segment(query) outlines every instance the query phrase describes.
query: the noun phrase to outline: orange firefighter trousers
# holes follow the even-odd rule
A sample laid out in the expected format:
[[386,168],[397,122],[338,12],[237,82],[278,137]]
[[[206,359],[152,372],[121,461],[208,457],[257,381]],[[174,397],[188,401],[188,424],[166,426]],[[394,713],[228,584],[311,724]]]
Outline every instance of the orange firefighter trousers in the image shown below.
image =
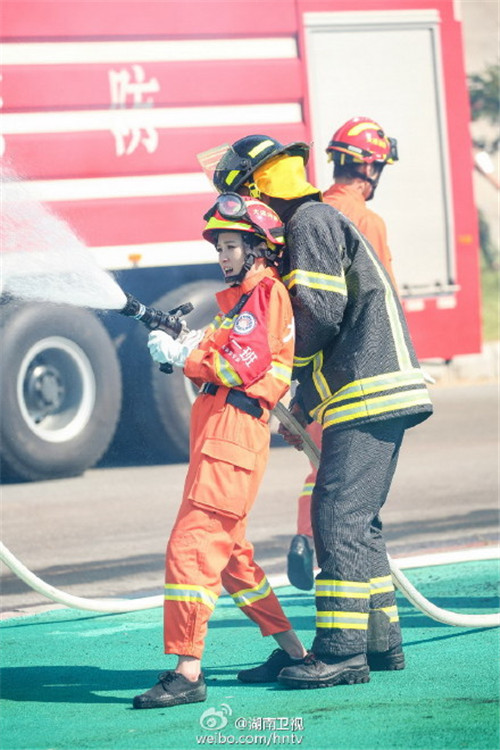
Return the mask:
[[198,396],[193,406],[191,421],[191,457],[181,505],[167,547],[164,613],[164,652],[201,658],[209,619],[223,586],[246,615],[258,624],[263,636],[291,630],[291,625],[283,611],[262,570],[253,560],[253,547],[245,538],[248,513],[254,501],[267,463],[269,448],[269,429],[264,419],[258,419],[225,402],[227,389],[221,386],[215,395],[203,394]]

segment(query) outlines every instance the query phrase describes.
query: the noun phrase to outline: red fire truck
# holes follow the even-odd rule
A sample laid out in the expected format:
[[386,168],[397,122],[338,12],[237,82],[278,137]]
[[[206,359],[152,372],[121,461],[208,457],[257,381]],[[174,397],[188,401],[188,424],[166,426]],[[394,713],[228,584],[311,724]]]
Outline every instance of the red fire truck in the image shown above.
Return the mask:
[[[195,155],[253,132],[268,134],[285,143],[298,140],[312,143],[309,179],[325,190],[332,181],[324,150],[336,127],[354,115],[369,115],[398,139],[400,162],[386,171],[373,206],[386,219],[398,284],[419,358],[448,358],[480,350],[480,327],[477,226],[472,189],[469,114],[460,19],[454,0],[110,0],[3,0],[2,99],[2,153],[39,201],[71,226],[103,268],[113,273],[121,287],[147,304],[165,310],[188,300],[196,307],[187,320],[189,327],[202,326],[213,312],[213,292],[222,286],[212,247],[201,239],[202,217],[216,195]],[[3,344],[1,448],[4,478],[31,480],[78,474],[98,461],[109,447],[138,450],[156,460],[186,460],[188,450],[188,422],[193,393],[180,372],[165,377],[148,358],[143,327],[118,315],[100,315],[79,308],[28,303],[6,297],[2,305]]]

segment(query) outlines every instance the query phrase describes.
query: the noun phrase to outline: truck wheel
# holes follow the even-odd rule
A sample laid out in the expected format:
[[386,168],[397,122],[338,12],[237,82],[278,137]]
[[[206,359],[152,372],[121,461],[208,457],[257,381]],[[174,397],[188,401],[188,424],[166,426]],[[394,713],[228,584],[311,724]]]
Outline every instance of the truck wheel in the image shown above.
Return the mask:
[[2,352],[3,362],[0,386],[2,417],[0,428],[0,448],[3,481],[40,480],[78,475],[96,463],[106,450],[114,434],[121,404],[121,376],[114,345],[101,323],[90,311],[62,305],[37,304],[9,305],[1,306],[7,313],[2,324]]
[[[122,360],[125,383],[125,394],[120,439],[123,448],[129,452],[133,441],[136,445],[136,452],[139,457],[151,461],[187,461],[189,457],[189,428],[191,407],[198,391],[185,376],[180,368],[175,368],[171,374],[162,373],[150,357],[147,348],[148,330],[139,323],[128,337],[124,347]],[[221,284],[214,281],[203,281],[186,285],[170,292],[156,301],[151,307],[167,311],[185,302],[191,302],[195,308],[185,319],[190,330],[200,328],[210,323],[218,309],[214,294],[221,289]]]

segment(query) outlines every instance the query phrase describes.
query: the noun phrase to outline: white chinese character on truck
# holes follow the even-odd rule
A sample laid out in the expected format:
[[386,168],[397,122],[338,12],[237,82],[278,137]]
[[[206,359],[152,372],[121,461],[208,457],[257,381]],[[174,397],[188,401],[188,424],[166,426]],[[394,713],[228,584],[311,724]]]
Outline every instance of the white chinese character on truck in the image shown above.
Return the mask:
[[146,73],[141,65],[133,64],[130,69],[109,70],[109,78],[111,98],[111,107],[117,110],[116,120],[112,131],[115,138],[117,156],[130,155],[141,145],[145,147],[148,153],[152,154],[158,148],[158,131],[153,127],[141,127],[140,123],[130,128],[125,117],[120,117],[119,111],[131,106],[137,109],[154,106],[154,98],[146,95],[159,92],[159,84],[155,77],[146,80]]
[[[3,159],[30,188],[31,195],[72,231],[99,266],[114,275],[120,287],[156,309],[169,310],[187,301],[195,305],[186,322],[195,329],[209,322],[214,312],[213,292],[223,288],[212,247],[201,238],[202,218],[216,194],[195,155],[254,132],[268,135],[284,143],[299,141],[313,144],[308,178],[324,191],[332,181],[325,149],[336,126],[352,117],[370,113],[398,138],[400,160],[378,191],[374,203],[386,221],[397,282],[419,359],[451,357],[480,350],[477,231],[471,174],[462,167],[470,146],[468,105],[460,25],[454,1],[382,0],[375,11],[371,0],[360,0],[348,11],[343,0],[253,0],[250,14],[247,0],[232,0],[230,17],[221,14],[218,0],[173,0],[163,3],[132,0],[125,5],[117,0],[76,1],[38,0],[36,15],[25,0],[4,0],[1,99]],[[194,393],[180,371],[166,377],[150,362],[143,328],[121,316],[96,314],[90,310],[32,302],[2,296],[3,351],[1,461],[5,477],[35,480],[81,473],[113,448],[114,457],[142,443],[145,455],[164,460],[187,460],[189,412]],[[356,67],[344,63],[355,50]],[[419,70],[418,86],[408,84]]]

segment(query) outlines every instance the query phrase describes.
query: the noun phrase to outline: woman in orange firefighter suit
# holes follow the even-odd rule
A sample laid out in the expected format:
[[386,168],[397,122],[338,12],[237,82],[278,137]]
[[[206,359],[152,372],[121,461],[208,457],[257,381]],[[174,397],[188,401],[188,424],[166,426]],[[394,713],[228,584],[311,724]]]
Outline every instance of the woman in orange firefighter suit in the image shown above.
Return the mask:
[[[216,295],[221,310],[205,331],[183,332],[176,341],[163,332],[153,331],[148,343],[153,360],[183,367],[185,375],[201,388],[192,410],[190,437],[190,461],[181,505],[167,546],[164,615],[164,652],[179,656],[175,669],[161,674],[155,687],[134,698],[134,708],[164,707],[206,700],[206,687],[200,664],[208,622],[223,585],[244,613],[258,624],[263,635],[272,635],[280,646],[275,657],[287,665],[303,658],[306,653],[260,567],[254,562],[252,545],[245,538],[248,515],[256,496],[268,459],[270,436],[268,423],[270,411],[289,389],[294,349],[294,332],[291,302],[275,268],[284,245],[283,228],[277,214],[259,201],[230,194],[221,197],[204,218],[209,219],[202,236],[216,246],[220,265],[229,287]],[[245,670],[237,676],[245,682]]]
[[[368,240],[387,271],[395,288],[397,287],[392,266],[392,257],[387,241],[386,225],[382,217],[367,207],[366,203],[373,198],[384,167],[398,160],[396,139],[388,137],[380,125],[368,117],[358,116],[350,119],[335,131],[326,149],[328,159],[334,163],[334,183],[322,194],[323,202],[328,203],[350,219]],[[311,464],[310,470],[305,479],[301,494],[298,499],[297,516],[297,534],[292,538],[287,558],[287,571],[289,580],[297,589],[310,590],[314,585],[313,559],[314,555],[313,535],[311,523],[311,498],[317,475],[317,469]],[[321,450],[322,426],[317,422],[312,422],[306,430],[317,446]]]

